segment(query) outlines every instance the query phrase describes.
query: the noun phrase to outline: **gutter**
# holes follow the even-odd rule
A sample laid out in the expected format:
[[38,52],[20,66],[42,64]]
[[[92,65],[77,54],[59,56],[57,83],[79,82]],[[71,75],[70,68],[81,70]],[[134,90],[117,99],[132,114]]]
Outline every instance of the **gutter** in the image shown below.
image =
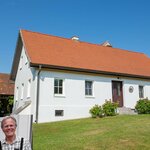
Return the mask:
[[[41,64],[42,66],[42,68],[49,69],[57,69],[65,71],[73,71],[85,73],[91,73],[105,75],[110,75],[118,77],[118,76],[121,77],[127,77],[141,79],[146,79],[150,80],[150,74],[149,76],[143,75],[130,74],[126,73],[108,72],[110,71],[93,70],[89,69],[77,68],[69,67],[61,66],[49,65]],[[31,67],[38,67],[39,65],[40,64],[31,63]]]
[[37,87],[36,100],[36,118],[35,122],[38,123],[39,113],[39,97],[40,93],[39,95],[40,89],[40,74],[42,66],[43,65],[39,65],[39,69],[37,75]]

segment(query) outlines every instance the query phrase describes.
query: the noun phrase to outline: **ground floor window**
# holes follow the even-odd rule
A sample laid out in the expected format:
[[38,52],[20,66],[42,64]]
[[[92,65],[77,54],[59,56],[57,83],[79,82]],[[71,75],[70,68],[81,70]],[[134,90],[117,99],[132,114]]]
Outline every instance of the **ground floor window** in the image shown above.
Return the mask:
[[63,79],[55,79],[54,82],[54,94],[63,94]]
[[85,81],[85,95],[88,96],[92,96],[93,94],[93,82],[91,81]]
[[139,98],[144,98],[144,86],[139,85]]

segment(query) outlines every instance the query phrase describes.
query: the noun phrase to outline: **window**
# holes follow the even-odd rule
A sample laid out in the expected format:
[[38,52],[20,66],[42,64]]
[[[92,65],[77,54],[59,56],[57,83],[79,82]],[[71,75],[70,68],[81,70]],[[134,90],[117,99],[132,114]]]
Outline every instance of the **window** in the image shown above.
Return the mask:
[[19,87],[17,87],[16,90],[16,100],[18,100]]
[[23,56],[21,56],[20,61],[20,71],[22,69],[23,65]]
[[28,61],[27,56],[27,54],[24,59],[25,59],[25,65],[27,65]]
[[24,88],[24,84],[22,82],[21,93],[21,99],[23,100]]
[[64,116],[64,110],[55,110],[55,116]]
[[63,94],[63,80],[61,79],[55,79],[54,82],[54,94]]
[[94,95],[93,94],[93,82],[91,81],[85,81],[85,95],[90,96]]
[[27,93],[27,97],[30,97],[31,83],[31,79],[29,79],[28,82],[28,86]]
[[140,85],[139,88],[139,98],[144,98],[144,87]]

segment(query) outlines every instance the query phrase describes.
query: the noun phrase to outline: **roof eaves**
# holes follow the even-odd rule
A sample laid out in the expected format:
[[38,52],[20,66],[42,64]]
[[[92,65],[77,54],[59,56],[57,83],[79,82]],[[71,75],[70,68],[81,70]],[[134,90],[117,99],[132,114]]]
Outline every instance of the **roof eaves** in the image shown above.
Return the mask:
[[118,77],[129,77],[143,79],[150,79],[150,76],[138,75],[134,74],[122,73],[113,72],[98,70],[85,69],[81,68],[76,68],[70,67],[60,66],[50,65],[44,64],[30,63],[30,66],[33,67],[40,68],[38,67],[45,69],[57,69],[67,71],[74,71],[79,72],[92,73],[97,74],[110,75]]
[[11,71],[10,76],[10,80],[15,80],[18,66],[19,64],[19,60],[21,53],[22,48],[23,44],[22,46],[22,40],[19,32],[17,41],[14,55],[13,60]]

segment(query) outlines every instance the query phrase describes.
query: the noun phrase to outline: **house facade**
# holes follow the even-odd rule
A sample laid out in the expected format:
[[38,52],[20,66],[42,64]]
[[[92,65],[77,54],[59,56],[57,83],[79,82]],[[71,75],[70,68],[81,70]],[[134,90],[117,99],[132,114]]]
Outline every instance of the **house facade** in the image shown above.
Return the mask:
[[150,58],[143,54],[114,48],[110,47],[82,42],[77,39],[68,39],[34,32],[22,30],[19,33],[11,74],[11,79],[15,80],[15,94],[14,111],[25,106],[21,114],[33,114],[33,121],[38,123],[43,122],[48,122],[72,119],[83,118],[90,116],[89,112],[90,108],[97,104],[101,105],[105,103],[105,100],[109,100],[119,103],[119,107],[124,107],[134,109],[137,101],[142,98],[150,98]]

